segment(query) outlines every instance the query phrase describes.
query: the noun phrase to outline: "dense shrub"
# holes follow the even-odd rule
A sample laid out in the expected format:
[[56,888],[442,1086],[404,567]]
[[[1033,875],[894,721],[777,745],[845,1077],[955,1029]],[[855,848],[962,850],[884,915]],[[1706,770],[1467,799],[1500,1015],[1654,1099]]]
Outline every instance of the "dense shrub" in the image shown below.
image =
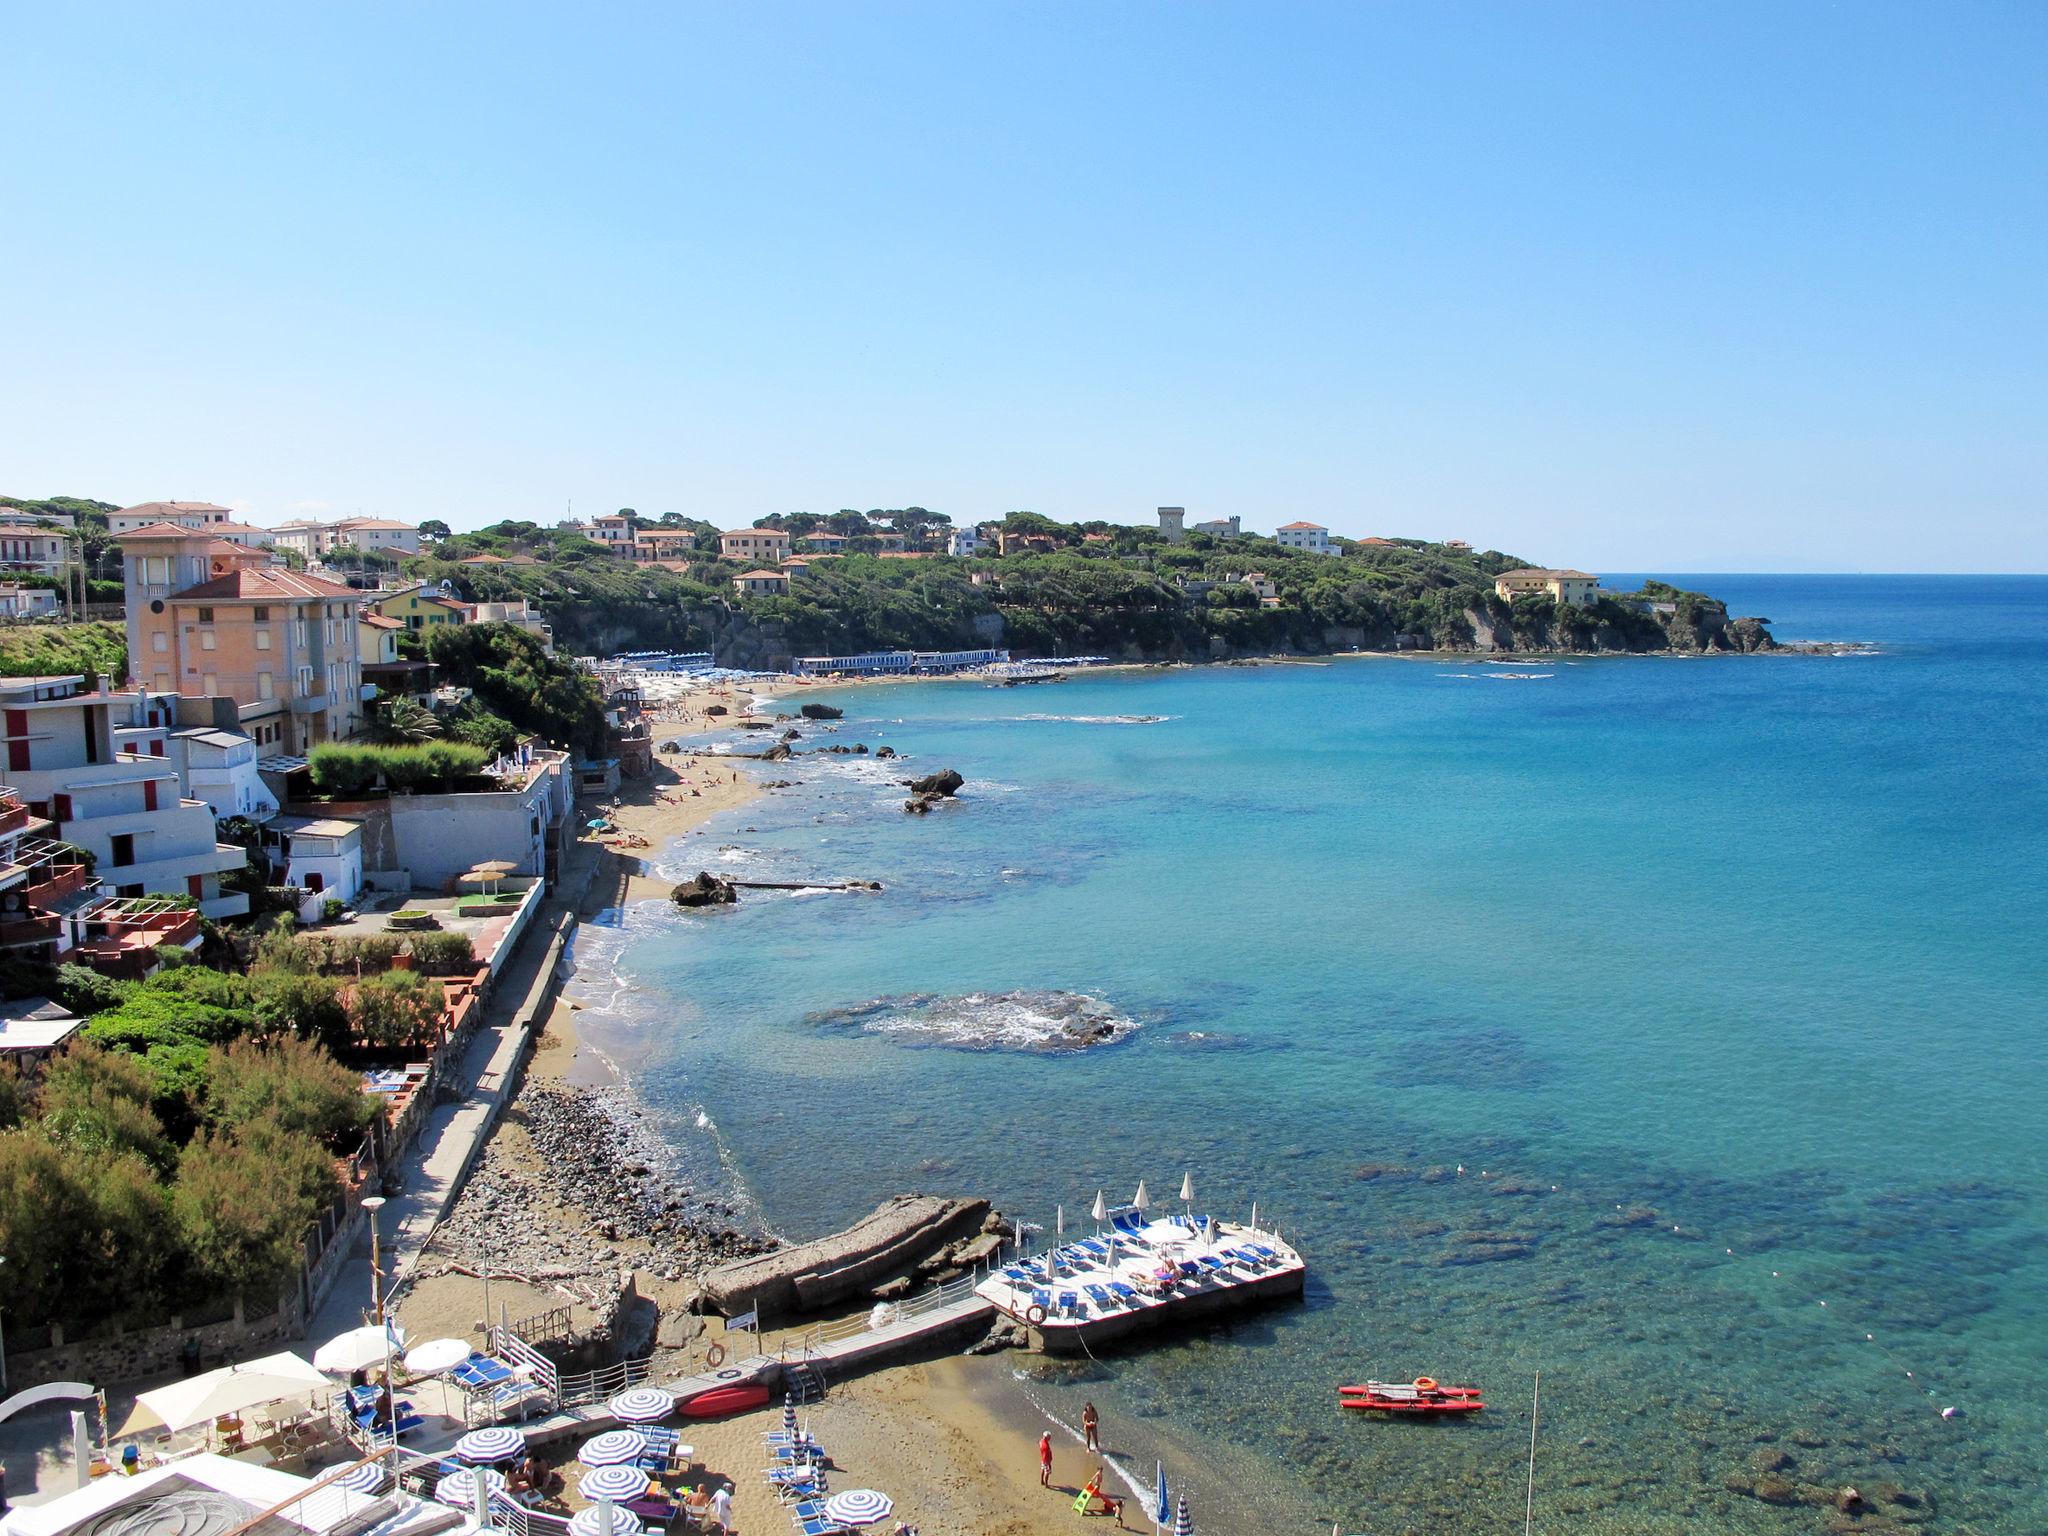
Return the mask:
[[374,1045],[392,1050],[422,1048],[435,1040],[446,994],[438,982],[416,972],[389,971],[365,977],[349,989],[346,1005],[352,1027],[359,1036]]
[[480,772],[490,759],[485,749],[465,742],[441,741],[406,745],[321,744],[309,756],[309,768],[316,787],[325,794],[345,798],[361,794],[381,784],[392,790],[446,787]]
[[359,1075],[346,1069],[318,1047],[303,1041],[286,1038],[270,1044],[243,1041],[211,1052],[208,1115],[213,1126],[235,1130],[267,1118],[281,1129],[316,1139],[336,1151],[347,1150],[376,1113],[377,1103],[365,1093]]
[[436,976],[466,975],[474,971],[476,963],[471,939],[464,933],[426,931],[410,935],[409,940],[418,970],[426,974]]

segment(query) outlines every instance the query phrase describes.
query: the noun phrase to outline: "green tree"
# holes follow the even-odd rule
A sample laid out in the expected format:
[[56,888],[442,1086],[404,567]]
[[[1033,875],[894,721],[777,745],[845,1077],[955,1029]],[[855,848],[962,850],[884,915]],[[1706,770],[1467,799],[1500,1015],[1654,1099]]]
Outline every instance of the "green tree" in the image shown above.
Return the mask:
[[186,1146],[170,1197],[176,1226],[193,1269],[210,1287],[226,1294],[260,1295],[284,1282],[300,1261],[302,1237],[310,1220],[339,1187],[332,1159],[308,1138],[294,1136],[260,1120],[236,1136],[208,1133]]
[[379,742],[395,744],[419,743],[437,738],[442,734],[442,725],[435,712],[411,698],[399,697],[389,701],[378,712],[372,724],[372,736]]
[[[314,1043],[286,1037],[268,1045],[245,1040],[213,1051],[210,1063],[209,1117],[217,1128],[236,1131],[258,1120],[268,1120],[282,1130],[315,1139],[336,1152],[347,1150],[376,1112],[376,1101],[363,1091],[362,1081]],[[298,982],[325,978],[292,978]]]
[[337,979],[306,971],[272,968],[251,972],[253,1012],[263,1033],[270,1038],[288,1037],[319,1042],[330,1051],[346,1050],[353,1038],[349,1017],[341,996],[341,984]]
[[444,540],[452,536],[452,531],[445,521],[438,519],[425,519],[418,524],[418,531],[422,537],[438,540]]
[[91,1152],[53,1141],[34,1127],[0,1132],[0,1248],[11,1261],[0,1267],[0,1304],[9,1316],[91,1323],[122,1312],[153,1307],[164,1299],[164,1283],[177,1249],[165,1191],[146,1162],[138,1155]]
[[351,1024],[357,1034],[372,1044],[387,1049],[417,1049],[436,1039],[439,1021],[446,1000],[442,986],[417,972],[393,971],[364,977],[349,990],[346,1003]]
[[50,1067],[39,1095],[40,1125],[51,1141],[85,1152],[134,1153],[159,1166],[168,1166],[170,1152],[164,1126],[152,1107],[158,1093],[150,1073],[131,1057],[81,1041]]

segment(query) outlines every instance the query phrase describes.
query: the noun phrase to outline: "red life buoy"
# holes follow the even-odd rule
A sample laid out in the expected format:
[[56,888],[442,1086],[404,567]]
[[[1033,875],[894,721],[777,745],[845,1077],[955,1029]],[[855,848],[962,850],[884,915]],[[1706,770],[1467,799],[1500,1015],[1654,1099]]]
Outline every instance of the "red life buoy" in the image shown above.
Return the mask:
[[1043,1324],[1047,1316],[1046,1308],[1042,1305],[1034,1304],[1026,1308],[1025,1319],[1029,1325],[1036,1326]]
[[723,1363],[726,1353],[724,1346],[714,1342],[707,1351],[707,1361],[710,1366],[716,1367]]

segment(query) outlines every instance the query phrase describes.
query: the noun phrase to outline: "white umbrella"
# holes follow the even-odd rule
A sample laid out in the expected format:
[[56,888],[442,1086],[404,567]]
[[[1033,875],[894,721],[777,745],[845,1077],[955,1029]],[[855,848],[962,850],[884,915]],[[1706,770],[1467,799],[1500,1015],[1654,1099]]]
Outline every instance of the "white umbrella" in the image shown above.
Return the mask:
[[608,1400],[607,1407],[613,1416],[629,1423],[653,1423],[667,1417],[674,1409],[675,1403],[673,1395],[655,1388],[641,1387],[621,1393]]
[[489,1468],[476,1469],[462,1468],[443,1476],[436,1485],[434,1496],[437,1501],[458,1508],[468,1508],[477,1502],[479,1482],[488,1495],[494,1496],[504,1494],[508,1487],[507,1479],[501,1474]]
[[1106,1219],[1107,1211],[1103,1191],[1099,1188],[1091,1211],[1092,1218],[1098,1225]]
[[1132,1204],[1141,1216],[1148,1202],[1148,1197],[1145,1182],[1141,1179],[1134,1196]]
[[1184,1178],[1179,1197],[1183,1202],[1192,1203],[1194,1196],[1194,1191],[1192,1183],[1192,1176],[1191,1171],[1184,1173]]
[[466,1432],[454,1444],[453,1455],[459,1460],[475,1464],[486,1464],[507,1461],[519,1456],[526,1448],[526,1437],[522,1431],[512,1426],[497,1425]]
[[452,1338],[429,1340],[407,1350],[402,1358],[405,1370],[416,1376],[434,1376],[458,1366],[468,1359],[473,1350],[466,1340]]
[[159,1425],[174,1432],[247,1409],[290,1398],[306,1397],[331,1385],[323,1374],[296,1354],[284,1352],[199,1375],[137,1396],[135,1409],[120,1432],[124,1435]]
[[584,1475],[578,1482],[578,1492],[586,1501],[595,1502],[600,1500],[627,1501],[642,1497],[648,1490],[649,1478],[646,1472],[632,1466],[612,1465],[598,1468]]
[[388,1323],[357,1328],[337,1336],[321,1346],[313,1355],[313,1363],[319,1370],[330,1374],[343,1375],[384,1365],[388,1359],[402,1355],[404,1351],[404,1333],[395,1324]]
[[1204,1231],[1207,1242],[1213,1246],[1218,1242],[1220,1229],[1216,1219],[1212,1214],[1205,1224]]
[[649,1453],[650,1445],[646,1437],[635,1431],[620,1429],[602,1433],[585,1442],[577,1456],[585,1466],[594,1468],[604,1466],[629,1464]]
[[[604,1536],[607,1528],[603,1520],[611,1501],[604,1501],[580,1511],[568,1521],[568,1528],[573,1536]],[[630,1511],[609,1506],[609,1536],[638,1536],[643,1528],[639,1519]]]
[[874,1490],[854,1489],[832,1495],[826,1502],[823,1513],[827,1521],[844,1526],[861,1526],[875,1523],[888,1517],[893,1509],[893,1501],[887,1496]]

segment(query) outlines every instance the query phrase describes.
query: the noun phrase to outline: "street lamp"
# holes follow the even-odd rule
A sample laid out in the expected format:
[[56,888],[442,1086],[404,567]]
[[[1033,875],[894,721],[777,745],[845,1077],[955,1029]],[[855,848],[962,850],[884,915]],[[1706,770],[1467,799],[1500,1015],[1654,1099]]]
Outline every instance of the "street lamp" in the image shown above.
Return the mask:
[[[381,1281],[378,1213],[386,1203],[385,1196],[373,1195],[364,1199],[362,1205],[370,1214],[372,1245],[372,1276],[375,1322],[381,1331],[384,1354],[383,1378],[378,1400],[388,1408],[394,1475],[398,1464],[397,1458],[399,1414],[395,1396],[392,1356],[392,1332],[384,1317],[384,1292]],[[374,1445],[375,1414],[373,1409],[371,1424]]]

